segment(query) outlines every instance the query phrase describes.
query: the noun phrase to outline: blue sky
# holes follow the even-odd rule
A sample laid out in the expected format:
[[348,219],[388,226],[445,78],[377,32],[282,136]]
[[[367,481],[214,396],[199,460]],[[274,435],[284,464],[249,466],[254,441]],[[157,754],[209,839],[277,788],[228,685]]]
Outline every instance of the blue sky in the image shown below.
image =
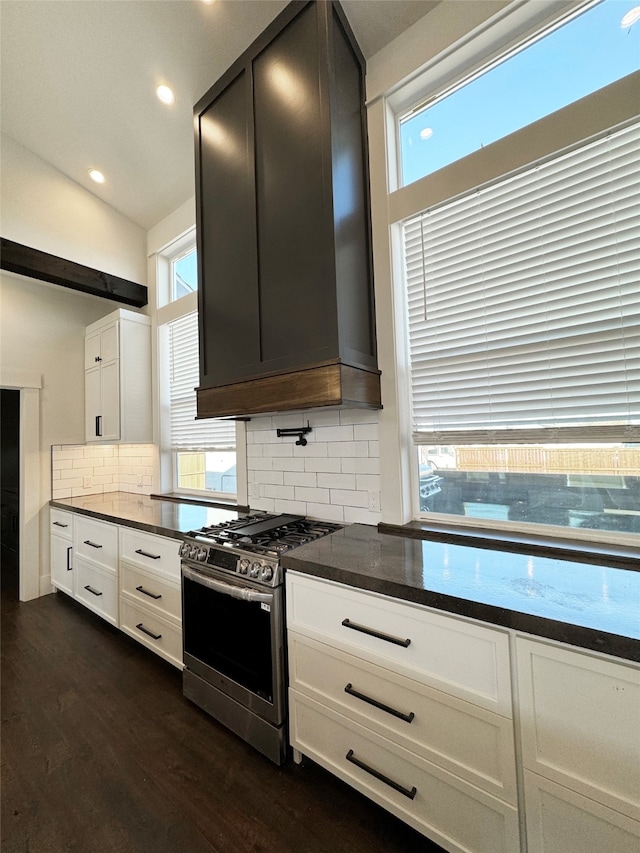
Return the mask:
[[[403,123],[400,130],[403,177],[403,184],[410,183],[631,73],[640,68],[640,20],[624,30],[620,24],[624,15],[639,4],[640,0],[604,0],[599,4],[433,106]],[[423,140],[419,134],[426,127],[433,132],[429,138]]]

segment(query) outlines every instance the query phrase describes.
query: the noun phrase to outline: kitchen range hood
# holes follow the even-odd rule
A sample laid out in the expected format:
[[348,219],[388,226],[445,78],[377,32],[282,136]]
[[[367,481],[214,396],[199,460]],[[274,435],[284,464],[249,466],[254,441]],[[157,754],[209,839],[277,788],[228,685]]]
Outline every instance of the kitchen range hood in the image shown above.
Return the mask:
[[198,417],[237,416],[329,406],[362,406],[380,408],[380,376],[377,368],[366,125],[364,59],[338,2],[294,0],[195,106],[197,232],[199,272],[200,384],[197,393]]

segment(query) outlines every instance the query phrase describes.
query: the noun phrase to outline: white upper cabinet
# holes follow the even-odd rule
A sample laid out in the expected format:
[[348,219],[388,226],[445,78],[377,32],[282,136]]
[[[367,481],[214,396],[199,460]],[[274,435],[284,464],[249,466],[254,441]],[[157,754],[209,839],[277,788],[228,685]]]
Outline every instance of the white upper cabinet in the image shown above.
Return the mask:
[[88,442],[102,441],[131,443],[152,442],[151,356],[151,324],[147,316],[120,308],[88,327],[85,339],[85,435]]

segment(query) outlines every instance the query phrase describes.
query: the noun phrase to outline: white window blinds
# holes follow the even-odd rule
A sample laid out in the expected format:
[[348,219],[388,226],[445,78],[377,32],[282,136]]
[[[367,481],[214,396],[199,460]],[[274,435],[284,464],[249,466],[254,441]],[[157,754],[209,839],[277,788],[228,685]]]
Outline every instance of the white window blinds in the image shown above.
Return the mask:
[[197,313],[191,313],[169,323],[171,444],[173,450],[210,450],[234,449],[236,444],[235,421],[215,419],[196,420],[196,398],[195,389],[199,382],[198,325]]
[[479,441],[584,440],[640,440],[640,130],[636,124],[509,178],[411,218],[403,224],[414,427],[416,443]]

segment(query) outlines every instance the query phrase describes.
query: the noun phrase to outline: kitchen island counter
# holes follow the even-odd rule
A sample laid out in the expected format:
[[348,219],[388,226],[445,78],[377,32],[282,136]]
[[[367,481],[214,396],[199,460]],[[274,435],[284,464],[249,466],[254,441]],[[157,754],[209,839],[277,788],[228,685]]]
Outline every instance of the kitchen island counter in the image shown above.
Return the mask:
[[594,565],[538,556],[531,553],[512,553],[424,539],[407,538],[381,533],[373,526],[354,524],[328,536],[298,548],[282,557],[282,564],[287,569],[427,606],[450,613],[635,661],[640,661],[640,572],[602,565]]

